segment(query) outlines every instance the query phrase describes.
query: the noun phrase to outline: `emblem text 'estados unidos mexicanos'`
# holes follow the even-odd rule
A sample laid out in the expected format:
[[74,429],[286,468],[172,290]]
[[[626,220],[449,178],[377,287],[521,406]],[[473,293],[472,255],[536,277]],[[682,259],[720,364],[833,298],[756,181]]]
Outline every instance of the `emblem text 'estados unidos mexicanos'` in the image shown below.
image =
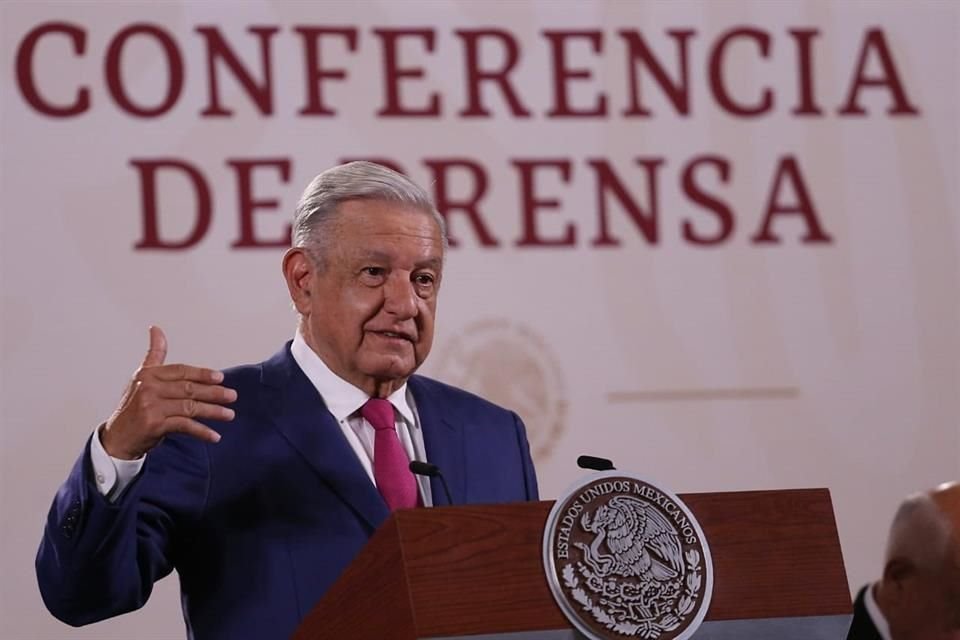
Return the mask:
[[636,476],[617,471],[595,474],[571,489],[556,502],[548,518],[544,538],[544,565],[551,590],[561,609],[574,626],[591,638],[641,638],[647,640],[686,640],[697,630],[707,612],[713,588],[713,566],[707,541],[693,514],[676,495]]

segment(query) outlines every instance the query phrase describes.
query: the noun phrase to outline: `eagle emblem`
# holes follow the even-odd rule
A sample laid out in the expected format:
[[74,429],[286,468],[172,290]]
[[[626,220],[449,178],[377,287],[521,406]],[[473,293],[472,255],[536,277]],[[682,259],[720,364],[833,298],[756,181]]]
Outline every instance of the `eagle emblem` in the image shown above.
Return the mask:
[[679,498],[646,482],[615,472],[608,472],[584,487],[579,487],[565,500],[558,500],[545,531],[545,559],[554,597],[563,596],[561,608],[582,632],[593,638],[629,637],[650,640],[685,640],[696,630],[705,615],[712,588],[712,567],[709,561],[709,550],[698,525]]
[[[636,604],[641,614],[650,615],[647,605],[656,603],[658,599],[683,572],[683,559],[678,533],[672,524],[652,506],[631,496],[616,496],[605,505],[599,507],[592,518],[588,512],[583,515],[581,523],[584,530],[596,535],[590,546],[580,542],[574,544],[583,551],[583,560],[598,578],[606,578],[611,575],[639,578],[642,588]],[[601,551],[601,545],[605,546],[609,553]]]

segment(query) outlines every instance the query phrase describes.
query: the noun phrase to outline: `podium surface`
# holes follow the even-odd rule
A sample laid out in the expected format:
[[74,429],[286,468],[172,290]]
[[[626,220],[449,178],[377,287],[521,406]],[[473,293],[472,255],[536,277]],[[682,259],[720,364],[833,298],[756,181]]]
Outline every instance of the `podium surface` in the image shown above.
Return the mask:
[[[294,637],[298,640],[337,638],[383,638],[410,639],[480,637],[557,639],[579,637],[554,601],[545,578],[541,548],[543,531],[552,502],[500,505],[474,505],[398,511],[381,527],[330,591],[306,617]],[[679,495],[697,518],[711,546],[714,569],[713,597],[703,625],[694,635],[695,640],[763,638],[843,639],[852,608],[829,492],[825,489],[685,494]]]

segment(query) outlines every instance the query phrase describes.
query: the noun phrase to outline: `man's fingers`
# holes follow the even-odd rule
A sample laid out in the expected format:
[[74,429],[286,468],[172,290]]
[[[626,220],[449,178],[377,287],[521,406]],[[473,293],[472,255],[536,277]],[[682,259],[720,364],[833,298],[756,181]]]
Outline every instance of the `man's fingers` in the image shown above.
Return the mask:
[[174,364],[159,367],[152,372],[158,380],[167,381],[188,381],[212,384],[216,384],[222,382],[223,378],[223,373],[217,370],[182,364]]
[[176,417],[202,418],[220,421],[229,421],[234,419],[235,413],[232,409],[218,405],[187,398],[175,400],[163,400],[158,403],[158,408],[166,418],[164,422],[168,419]]
[[174,432],[186,434],[207,442],[216,443],[220,441],[221,437],[217,432],[202,424],[194,420],[180,416],[175,416],[167,419],[164,424],[165,430],[168,433]]
[[156,382],[154,387],[157,397],[164,399],[184,399],[188,398],[204,402],[222,404],[228,404],[237,401],[237,392],[231,388],[186,380],[171,382]]
[[100,441],[112,456],[131,460],[156,446],[167,433],[184,433],[208,442],[219,442],[220,435],[199,421],[229,421],[234,419],[235,411],[222,405],[234,403],[238,398],[235,390],[220,386],[224,379],[223,373],[217,370],[181,364],[164,364],[167,354],[167,342],[164,333],[159,327],[151,326],[149,332],[149,349],[123,396],[119,407],[107,422]]
[[161,328],[156,326],[149,327],[149,347],[147,353],[142,362],[142,367],[149,367],[162,365],[165,360],[167,352],[167,343],[165,335]]

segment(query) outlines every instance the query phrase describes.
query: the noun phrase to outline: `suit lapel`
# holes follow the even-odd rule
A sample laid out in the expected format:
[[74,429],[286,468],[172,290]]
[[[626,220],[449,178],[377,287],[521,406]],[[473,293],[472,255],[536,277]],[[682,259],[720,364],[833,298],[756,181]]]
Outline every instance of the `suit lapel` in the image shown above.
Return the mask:
[[[414,376],[407,381],[413,395],[424,439],[427,461],[437,466],[446,480],[450,490],[453,504],[463,504],[467,501],[466,488],[466,466],[463,427],[455,424],[448,419],[450,407],[446,406],[441,397],[421,378]],[[434,505],[444,506],[448,503],[439,478],[432,478],[431,487]]]
[[261,366],[262,405],[265,409],[265,416],[290,444],[309,464],[332,490],[336,493],[364,520],[375,529],[388,517],[389,510],[343,434],[341,428],[327,408],[318,392],[290,355],[289,345]]
[[848,630],[847,640],[883,640],[872,617],[869,612],[864,601],[866,589],[870,588],[869,584],[859,591],[854,604],[854,613],[850,629]]

